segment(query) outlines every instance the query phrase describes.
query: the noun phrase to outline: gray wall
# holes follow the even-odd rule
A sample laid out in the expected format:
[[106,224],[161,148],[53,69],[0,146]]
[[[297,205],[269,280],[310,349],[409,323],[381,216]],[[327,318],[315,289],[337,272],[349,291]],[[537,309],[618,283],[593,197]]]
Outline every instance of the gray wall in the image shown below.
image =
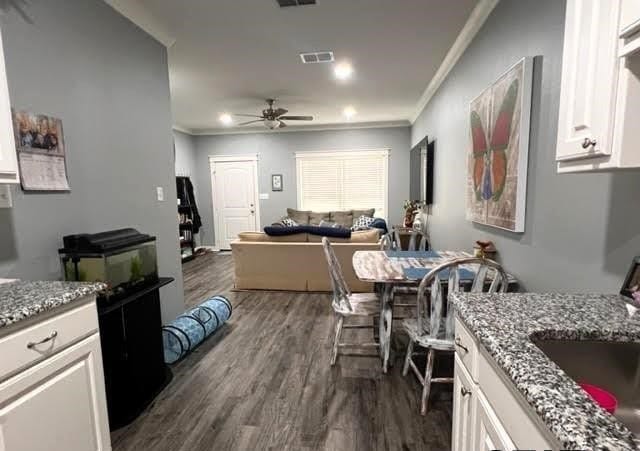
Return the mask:
[[182,175],[193,176],[196,172],[196,156],[195,137],[192,135],[184,133],[174,129],[173,132],[175,151],[175,171],[176,175]]
[[[200,239],[203,244],[214,245],[214,238],[211,187],[208,156],[215,155],[259,154],[259,183],[260,193],[269,193],[269,200],[260,200],[261,226],[268,225],[276,221],[286,214],[286,207],[296,207],[295,151],[321,151],[375,148],[391,148],[389,166],[389,199],[390,221],[395,224],[403,219],[402,202],[409,197],[409,151],[410,132],[409,127],[395,127],[393,128],[378,128],[322,131],[288,132],[203,136],[196,136],[197,159],[198,171],[196,180],[200,213],[204,224]],[[283,174],[284,191],[280,192],[271,192],[271,174]]]
[[[31,24],[13,10],[1,19],[10,94],[13,108],[54,115],[62,119],[67,150],[67,164],[71,193],[27,194],[14,186],[14,209],[0,210],[0,276],[28,279],[56,279],[60,277],[57,250],[66,234],[101,231],[130,226],[157,236],[159,270],[162,275],[175,277],[177,281],[162,290],[163,319],[170,320],[183,310],[182,276],[177,243],[177,220],[168,72],[166,49],[100,0],[34,0],[23,3]],[[164,188],[166,201],[158,203],[155,190],[158,185]]]
[[[633,256],[640,254],[640,212],[637,207],[640,196],[640,173],[557,175],[554,161],[559,102],[565,2],[557,0],[536,1],[502,0],[412,128],[412,142],[416,144],[426,133],[436,139],[435,176],[435,203],[431,220],[431,233],[435,248],[470,248],[476,239],[485,238],[493,240],[507,269],[521,278],[526,289],[533,291],[618,291]],[[510,66],[524,56],[535,56],[534,83],[530,144],[526,230],[524,234],[515,234],[473,224],[465,220],[465,151],[470,143],[468,115],[469,102]]]

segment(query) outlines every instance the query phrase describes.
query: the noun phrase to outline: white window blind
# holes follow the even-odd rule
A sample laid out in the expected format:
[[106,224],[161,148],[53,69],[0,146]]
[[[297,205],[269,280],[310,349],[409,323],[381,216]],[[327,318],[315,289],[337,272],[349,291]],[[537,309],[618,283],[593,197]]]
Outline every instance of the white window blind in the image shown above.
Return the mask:
[[337,152],[308,152],[296,153],[297,183],[297,205],[300,210],[328,211],[375,208],[375,216],[385,218],[387,214],[388,184],[388,166],[389,150],[362,151],[354,150]]

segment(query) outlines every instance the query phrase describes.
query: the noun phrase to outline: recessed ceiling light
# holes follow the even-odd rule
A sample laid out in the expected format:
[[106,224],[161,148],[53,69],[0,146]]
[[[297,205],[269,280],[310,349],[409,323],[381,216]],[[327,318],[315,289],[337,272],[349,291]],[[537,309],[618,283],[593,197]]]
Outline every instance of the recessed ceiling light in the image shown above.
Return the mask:
[[227,113],[224,113],[220,115],[219,119],[222,124],[226,125],[230,125],[233,121],[233,119],[231,115]]
[[351,119],[353,116],[357,114],[357,112],[353,106],[348,106],[344,108],[343,113],[343,114],[347,120]]
[[346,80],[350,79],[353,73],[353,69],[350,63],[346,62],[338,63],[334,68],[334,72],[337,79],[342,80]]

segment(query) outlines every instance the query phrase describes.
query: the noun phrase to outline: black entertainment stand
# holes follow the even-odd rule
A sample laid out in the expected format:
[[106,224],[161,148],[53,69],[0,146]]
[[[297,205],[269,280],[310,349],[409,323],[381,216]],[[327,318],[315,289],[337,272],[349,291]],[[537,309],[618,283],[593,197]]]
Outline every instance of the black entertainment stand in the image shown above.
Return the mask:
[[171,370],[165,363],[161,328],[162,324],[160,305],[159,288],[173,282],[174,278],[162,277],[153,285],[142,288],[112,303],[102,302],[98,298],[98,311],[110,429],[115,430],[128,424],[137,418],[171,380],[172,376]]

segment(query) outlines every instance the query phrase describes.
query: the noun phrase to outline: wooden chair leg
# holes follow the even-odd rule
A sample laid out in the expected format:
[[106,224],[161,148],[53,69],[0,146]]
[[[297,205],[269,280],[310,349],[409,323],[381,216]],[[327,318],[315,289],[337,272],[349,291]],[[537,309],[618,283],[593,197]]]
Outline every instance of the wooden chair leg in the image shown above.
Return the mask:
[[340,316],[339,314],[335,329],[335,334],[332,351],[331,356],[330,365],[333,366],[335,365],[337,358],[338,351],[341,334],[343,326],[344,318],[341,314]]
[[404,365],[402,372],[402,375],[405,376],[407,375],[412,357],[414,344],[413,340],[409,339],[409,343],[407,349]]
[[424,416],[427,412],[428,403],[430,391],[432,374],[434,363],[435,350],[429,349],[428,353],[424,379],[424,383],[421,400],[421,408],[420,413]]

